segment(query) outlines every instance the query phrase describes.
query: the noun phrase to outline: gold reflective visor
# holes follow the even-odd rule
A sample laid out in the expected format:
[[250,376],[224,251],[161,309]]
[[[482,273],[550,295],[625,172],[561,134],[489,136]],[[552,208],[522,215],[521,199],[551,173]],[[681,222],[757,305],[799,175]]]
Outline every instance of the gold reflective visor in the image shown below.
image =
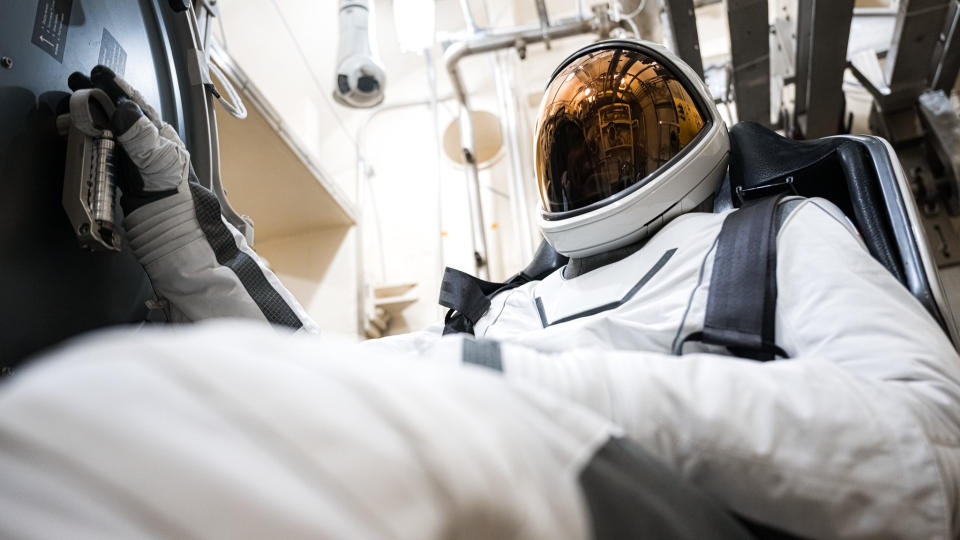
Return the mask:
[[695,138],[705,124],[702,112],[681,81],[669,68],[641,52],[618,48],[597,50],[576,59],[557,73],[545,93],[536,126],[536,171],[541,199],[546,213],[557,213],[579,210],[635,186],[640,185]]

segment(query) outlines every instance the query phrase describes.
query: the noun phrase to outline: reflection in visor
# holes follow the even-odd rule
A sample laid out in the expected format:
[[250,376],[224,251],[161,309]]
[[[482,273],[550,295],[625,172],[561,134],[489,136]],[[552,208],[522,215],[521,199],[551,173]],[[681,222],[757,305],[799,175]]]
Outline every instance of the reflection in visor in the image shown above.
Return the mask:
[[536,130],[536,169],[540,194],[545,210],[552,213],[578,210],[641,183],[683,149],[704,128],[703,116],[690,94],[668,68],[642,53],[619,49],[606,49],[585,55],[565,67],[554,79],[543,98]]

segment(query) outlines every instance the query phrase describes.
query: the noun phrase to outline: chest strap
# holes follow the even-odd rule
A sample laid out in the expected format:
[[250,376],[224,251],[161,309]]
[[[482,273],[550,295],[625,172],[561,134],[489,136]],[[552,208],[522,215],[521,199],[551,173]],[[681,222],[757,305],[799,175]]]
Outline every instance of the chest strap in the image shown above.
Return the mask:
[[455,269],[446,268],[441,284],[439,304],[449,309],[445,318],[444,335],[455,333],[474,334],[474,326],[490,307],[491,299],[501,292],[515,288],[534,280],[540,280],[567,263],[567,257],[559,254],[546,242],[542,241],[529,265],[523,270],[502,283],[485,281]]
[[489,282],[458,270],[446,267],[440,289],[439,302],[441,306],[449,308],[445,318],[444,335],[455,333],[464,333],[473,334],[474,325],[486,312],[490,305],[490,299],[497,293],[521,285],[528,281],[517,276],[504,283]]
[[775,342],[775,313],[777,294],[777,235],[776,210],[784,194],[746,201],[743,206],[726,217],[719,234],[708,297],[703,331],[688,335],[683,341],[701,341],[705,343],[724,346],[736,356],[764,361],[773,360],[776,355],[787,356]]

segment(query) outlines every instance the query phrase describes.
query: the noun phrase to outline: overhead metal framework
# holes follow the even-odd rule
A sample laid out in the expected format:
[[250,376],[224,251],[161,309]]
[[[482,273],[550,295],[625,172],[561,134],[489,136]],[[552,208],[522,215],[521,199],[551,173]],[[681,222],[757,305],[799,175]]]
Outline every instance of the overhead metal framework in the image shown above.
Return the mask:
[[697,30],[695,8],[693,0],[664,0],[663,5],[670,26],[674,49],[679,56],[703,79],[704,74],[702,57]]
[[794,117],[800,132],[807,138],[814,138],[836,134],[844,130],[844,116],[845,107],[842,82],[847,63],[847,50],[855,0],[798,0],[798,6]]
[[769,19],[767,0],[725,0],[730,32],[733,80],[738,119],[742,121],[751,121],[767,126],[771,126]]

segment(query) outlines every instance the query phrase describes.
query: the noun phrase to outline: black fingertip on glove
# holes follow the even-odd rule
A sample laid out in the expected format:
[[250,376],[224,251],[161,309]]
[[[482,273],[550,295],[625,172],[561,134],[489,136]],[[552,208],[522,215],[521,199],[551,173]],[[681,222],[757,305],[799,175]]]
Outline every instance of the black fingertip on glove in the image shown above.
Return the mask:
[[110,80],[114,79],[116,75],[114,71],[108,67],[102,64],[97,64],[91,71],[91,79],[98,83],[99,81],[98,79],[102,80],[106,79]]
[[117,107],[111,120],[111,125],[115,135],[118,136],[125,134],[144,114],[140,107],[134,102],[125,98],[122,98],[117,101]]
[[129,97],[116,82],[116,74],[109,68],[103,65],[97,65],[92,69],[90,77],[93,85],[103,90],[116,102]]
[[72,91],[76,91],[93,88],[93,84],[89,77],[82,73],[78,72],[73,72],[68,79],[68,86]]

